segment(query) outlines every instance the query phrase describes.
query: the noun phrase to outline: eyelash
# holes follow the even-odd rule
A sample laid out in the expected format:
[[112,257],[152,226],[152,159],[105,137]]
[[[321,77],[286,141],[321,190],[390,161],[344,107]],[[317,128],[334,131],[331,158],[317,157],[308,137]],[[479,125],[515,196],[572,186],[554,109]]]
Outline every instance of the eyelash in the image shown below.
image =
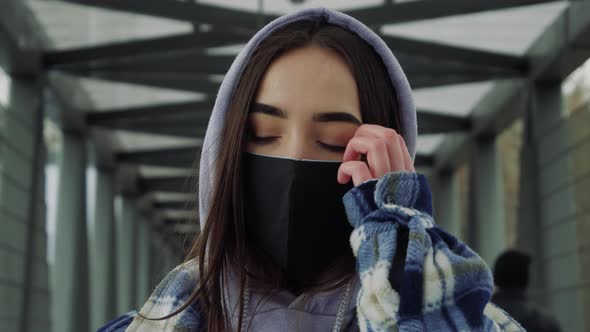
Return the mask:
[[346,147],[338,146],[331,145],[323,143],[319,141],[317,143],[321,146],[330,151],[335,152],[342,153],[345,151]]
[[[251,139],[254,143],[259,144],[268,144],[275,140],[279,138],[279,137],[270,136],[268,137],[264,137],[252,136]],[[338,152],[340,153],[345,151],[346,147],[330,145],[319,141],[317,141],[318,144],[324,148],[330,151],[334,152]]]

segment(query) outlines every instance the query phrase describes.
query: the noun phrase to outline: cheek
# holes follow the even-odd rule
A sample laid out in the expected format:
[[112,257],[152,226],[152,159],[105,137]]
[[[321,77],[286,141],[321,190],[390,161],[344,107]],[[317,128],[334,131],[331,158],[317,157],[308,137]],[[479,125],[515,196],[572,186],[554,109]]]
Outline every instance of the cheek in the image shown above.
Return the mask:
[[243,146],[244,151],[252,153],[261,153],[261,152],[255,144],[253,144],[247,140]]
[[244,151],[246,152],[259,154],[268,155],[277,155],[277,147],[275,146],[264,145],[256,144],[249,142],[247,142],[244,146]]

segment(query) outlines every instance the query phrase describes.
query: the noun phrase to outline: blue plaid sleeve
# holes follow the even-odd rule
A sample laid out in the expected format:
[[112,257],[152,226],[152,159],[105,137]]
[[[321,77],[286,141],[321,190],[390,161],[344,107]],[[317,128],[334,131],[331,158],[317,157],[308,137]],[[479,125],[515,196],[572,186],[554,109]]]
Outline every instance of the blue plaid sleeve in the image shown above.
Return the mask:
[[[370,180],[350,190],[343,199],[349,221],[355,227],[350,239],[352,248],[356,257],[361,286],[357,299],[357,317],[361,331],[395,331],[399,330],[434,331],[523,331],[519,324],[502,311],[489,303],[493,286],[491,273],[484,261],[471,249],[436,224],[432,217],[432,202],[431,193],[425,176],[416,173],[395,172],[387,174],[379,180]],[[407,252],[397,252],[400,247],[397,242],[406,237],[408,242],[401,245]],[[392,287],[392,280],[399,281],[399,291]]]
[[135,315],[125,331],[129,332],[134,331],[167,331],[171,329],[186,331],[200,331],[205,329],[205,321],[201,314],[200,305],[196,301],[177,314],[167,319],[158,319],[175,311],[188,301],[197,284],[196,278],[198,273],[197,264],[193,259],[179,265],[167,274],[167,276],[161,281],[141,308],[139,312],[141,315]]

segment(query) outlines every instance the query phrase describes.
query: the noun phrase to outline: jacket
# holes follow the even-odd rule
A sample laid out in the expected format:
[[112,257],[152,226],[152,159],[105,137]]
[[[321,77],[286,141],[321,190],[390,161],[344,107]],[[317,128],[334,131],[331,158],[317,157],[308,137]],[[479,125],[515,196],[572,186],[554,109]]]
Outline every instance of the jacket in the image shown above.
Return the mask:
[[[397,172],[388,174],[378,180],[370,180],[350,190],[343,199],[349,221],[354,228],[350,238],[351,247],[356,257],[360,287],[355,293],[354,312],[349,316],[347,326],[348,330],[373,331],[523,331],[522,327],[505,312],[490,302],[493,285],[490,269],[480,257],[466,245],[437,225],[433,221],[431,195],[425,176],[415,173]],[[165,315],[185,302],[195,286],[195,264],[190,262],[174,269],[158,286],[140,311],[144,316],[153,317]],[[104,332],[127,331],[201,331],[206,325],[197,304],[174,317],[163,321],[151,321],[143,319],[133,311],[111,322],[98,331]],[[409,236],[403,269],[391,268],[396,252],[396,242],[404,231]],[[400,290],[396,291],[392,286],[393,279],[400,280]]]

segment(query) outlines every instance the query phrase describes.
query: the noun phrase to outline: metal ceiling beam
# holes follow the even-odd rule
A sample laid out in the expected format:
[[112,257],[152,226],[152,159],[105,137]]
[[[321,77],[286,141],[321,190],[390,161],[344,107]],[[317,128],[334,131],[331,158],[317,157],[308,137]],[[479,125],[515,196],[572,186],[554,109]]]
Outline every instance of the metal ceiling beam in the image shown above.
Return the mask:
[[[81,72],[77,71],[68,71],[71,74],[94,78],[164,88],[195,92],[200,92],[211,95],[215,95],[218,91],[220,83],[209,80],[205,74],[180,72],[169,73],[163,72],[154,73],[146,72],[127,72],[122,70]],[[412,69],[411,65],[405,65],[400,61],[404,69],[413,88],[420,88],[433,87],[445,85],[471,83],[501,79],[511,79],[524,77],[523,75],[514,73],[506,70],[480,70],[450,69],[436,69],[434,66],[430,65],[431,70],[417,68],[421,65],[413,65],[417,69]]]
[[220,86],[220,82],[215,82],[209,79],[206,75],[174,73],[173,74],[165,73],[137,73],[129,72],[116,71],[112,72],[93,72],[84,76],[91,78],[142,85],[154,87],[171,89],[194,92],[198,92],[210,95],[215,95],[218,91]]
[[522,78],[521,76],[510,74],[512,73],[488,71],[472,71],[468,70],[462,71],[458,70],[454,72],[450,69],[446,70],[447,71],[439,70],[440,71],[433,70],[429,72],[425,70],[419,73],[405,71],[411,86],[414,88],[423,88],[457,84],[462,84],[496,80],[503,79],[509,79]]
[[[213,55],[205,54],[200,50],[189,50],[170,51],[163,54],[151,54],[128,58],[120,58],[109,60],[76,63],[56,66],[53,68],[83,75],[91,75],[96,72],[105,74],[123,72],[130,74],[140,73],[177,75],[198,74],[225,74],[234,60],[236,55]],[[464,56],[465,62],[450,61],[443,59],[422,55],[410,54],[398,52],[397,58],[408,76],[416,75],[485,74],[491,74],[505,72],[518,73],[522,72],[523,67],[505,69],[500,67],[486,66],[477,66],[467,60],[469,53]],[[512,58],[500,56],[492,57],[489,53],[487,60],[491,61],[495,59],[504,64],[508,64],[514,67],[524,64]],[[461,52],[451,47],[446,49],[448,57]],[[474,52],[482,57],[486,52]],[[419,42],[412,42],[416,47]]]
[[[217,93],[220,83],[209,80],[206,75],[211,74],[225,74],[225,66],[229,66],[229,58],[225,59],[226,65],[217,63],[218,67],[208,67],[205,60],[200,64],[189,64],[183,65],[178,63],[188,60],[173,60],[172,58],[151,67],[147,64],[124,66],[119,64],[110,68],[97,66],[93,68],[71,68],[63,70],[71,74],[89,77],[130,83],[204,93],[213,95]],[[417,62],[418,58],[408,60],[409,56],[402,56],[398,55],[398,59],[408,78],[412,87],[417,88],[454,84],[470,83],[498,79],[520,78],[525,76],[525,74],[501,68],[488,68],[445,63],[438,60],[435,62],[428,60]]]
[[553,21],[543,34],[542,33],[529,49],[528,54],[531,59],[531,74],[540,80],[560,80],[566,77],[583,63],[590,57],[590,1],[582,0],[569,2],[569,8],[557,19]]
[[[172,48],[164,46],[189,38],[185,35],[179,35],[158,43],[135,46],[133,41],[129,48],[123,43],[117,46],[122,49],[114,53],[121,55],[143,48],[152,52],[147,54],[135,53],[137,56],[120,58],[110,57],[107,50],[97,49],[98,55],[93,55],[93,48],[46,54],[46,64],[51,67],[63,70],[74,74],[111,80],[191,91],[199,91],[207,93],[216,93],[220,83],[210,81],[206,76],[210,74],[225,74],[234,59],[234,55],[224,56],[214,56],[205,54],[200,50],[191,49],[189,43],[184,47]],[[394,50],[412,85],[421,87],[471,82],[489,79],[522,77],[526,74],[528,67],[528,59],[486,51],[446,45],[428,41],[421,41],[395,36],[382,36],[387,44]],[[165,54],[153,54],[158,50],[167,49]],[[428,54],[436,54],[436,57],[429,57]]]
[[116,161],[123,163],[131,163],[144,165],[170,167],[183,168],[192,168],[195,162],[198,158],[200,154],[200,147],[183,147],[181,148],[176,148],[144,151],[124,152],[116,154]]
[[467,66],[456,64],[449,64],[441,62],[427,61],[418,61],[420,60],[425,60],[416,58],[412,61],[408,61],[406,56],[400,60],[399,60],[404,72],[410,81],[414,78],[427,77],[433,77],[450,75],[463,76],[469,76],[486,75],[490,76],[501,73],[499,71],[486,68]]
[[[111,80],[191,91],[210,93],[218,91],[219,83],[208,80],[205,74],[224,74],[233,60],[233,56],[221,57],[204,55],[202,51],[205,47],[220,45],[248,37],[244,34],[240,35],[228,31],[215,30],[207,33],[193,33],[142,40],[61,51],[54,51],[43,54],[45,66],[49,68],[60,68],[71,73]],[[528,68],[528,60],[520,57],[426,41],[416,40],[404,37],[383,35],[382,37],[389,47],[394,50],[411,80],[422,86],[432,86],[440,83],[429,83],[427,78],[417,77],[423,75],[445,77],[462,73],[465,78],[460,80],[461,83],[472,81],[472,76],[477,73],[491,69],[495,70],[494,74],[489,73],[485,74],[491,78],[523,76]],[[445,62],[469,66],[464,68],[455,66],[449,67],[445,66]],[[418,57],[427,60],[423,63],[416,64]],[[436,57],[430,59],[428,54],[436,54]],[[121,57],[134,57],[131,59],[116,59]],[[152,56],[164,52],[163,56]]]
[[185,137],[193,137],[200,138],[204,137],[214,101],[208,100],[197,102],[187,102],[141,107],[132,108],[124,110],[90,111],[86,111],[86,123],[90,126],[139,132]]
[[138,190],[143,193],[156,192],[193,192],[193,189],[196,183],[197,178],[193,177],[182,177],[173,176],[169,177],[140,178],[137,181]]
[[346,11],[345,13],[352,16],[369,25],[380,25],[430,19],[458,15],[462,15],[487,11],[504,9],[521,6],[554,2],[558,0],[496,0],[492,1],[486,0],[424,0],[408,2],[388,4]]
[[[196,223],[199,221],[194,219],[196,218],[168,218],[164,216],[163,216],[158,219],[161,220],[162,225],[166,227],[170,230],[174,230],[175,225],[186,225]],[[153,213],[158,213],[161,211],[157,211]]]
[[[583,64],[590,56],[590,47],[584,47],[590,38],[590,1],[570,1],[569,6],[537,39],[529,49],[526,56],[531,59],[528,80],[549,81],[562,80],[566,77],[576,68]],[[440,169],[454,169],[468,161],[474,140],[479,136],[487,136],[499,134],[516,119],[522,115],[526,106],[526,80],[507,80],[499,83],[481,100],[472,112],[472,130],[462,137],[447,137],[435,154],[435,168]]]
[[[154,74],[148,73],[101,72],[88,75],[88,77],[148,86],[194,92],[199,92],[214,96],[219,90],[220,84],[203,78],[199,75],[175,73],[171,74],[158,73]],[[507,73],[472,73],[468,74],[460,73],[450,73],[445,75],[428,75],[430,74],[408,76],[411,84],[412,88],[420,88],[435,87],[445,85],[473,83],[498,79],[511,79],[520,77]]]
[[153,203],[153,208],[158,209],[166,209],[185,210],[191,210],[195,209],[195,206],[196,202],[175,201],[161,202],[157,201]]
[[87,123],[90,125],[101,126],[106,126],[113,125],[120,123],[139,121],[143,119],[148,119],[161,118],[165,117],[171,119],[177,118],[180,120],[189,115],[198,116],[202,119],[208,121],[209,117],[214,105],[214,100],[210,99],[206,99],[201,101],[173,103],[123,109],[103,110],[99,111],[89,110],[85,110]]
[[156,218],[159,220],[161,225],[170,228],[168,229],[172,229],[175,225],[180,224],[198,223],[198,218],[194,217],[196,216],[191,217],[187,216],[185,217],[181,217],[177,216],[173,218],[167,216],[159,210],[156,210],[151,213],[159,216]]
[[[24,43],[19,43],[19,36],[14,36],[0,23],[0,65],[2,66],[2,70],[14,76],[33,76],[40,72],[41,68],[41,54],[38,49],[30,47]],[[0,15],[0,21],[4,16]]]
[[[139,40],[111,43],[102,45],[76,48],[66,50],[46,51],[43,55],[43,64],[49,68],[57,66],[124,57],[141,57],[147,54],[162,53],[168,53],[180,50],[193,50],[201,51],[210,47],[228,45],[246,41],[251,37],[250,33],[236,33],[226,29],[213,28],[211,31],[190,33]],[[421,40],[398,36],[386,35],[381,34],[381,37],[392,50],[423,56],[435,55],[435,59],[475,65],[502,68],[521,73],[527,70],[527,60],[521,57],[482,50],[444,44],[431,41]]]
[[501,79],[511,79],[516,78],[512,76],[494,75],[457,75],[435,76],[431,76],[425,75],[420,77],[414,77],[410,79],[409,78],[411,87],[415,89],[422,88],[438,87],[448,85],[462,84],[484,82]]
[[492,90],[479,101],[471,113],[472,129],[459,136],[451,135],[444,140],[434,154],[435,168],[441,170],[451,170],[459,167],[469,160],[472,151],[475,143],[478,137],[486,136],[490,137],[495,135],[500,132],[523,113],[526,101],[526,97],[524,80],[507,80],[496,83]]
[[196,223],[190,222],[188,223],[178,223],[172,226],[174,232],[183,234],[192,233],[197,233],[200,231],[200,227]]
[[471,48],[451,45],[430,41],[413,39],[405,37],[388,35],[381,35],[381,37],[394,53],[401,52],[409,54],[413,57],[418,56],[427,58],[431,58],[436,61],[446,61],[478,67],[483,67],[499,69],[515,74],[522,75],[526,75],[528,68],[528,60],[522,57],[483,50],[479,50]]
[[[208,80],[207,75],[215,74],[224,75],[234,59],[234,55],[214,56],[188,50],[180,52],[172,52],[162,56],[142,56],[131,59],[116,59],[112,61],[105,61],[64,65],[54,67],[72,74],[126,81],[141,84],[152,84],[172,88],[179,85],[182,89],[194,91],[216,92],[219,83]],[[521,59],[491,53],[475,51],[471,55],[481,57],[473,63],[469,63],[468,59],[470,55],[469,50],[460,58],[461,49],[441,46],[441,52],[445,53],[449,58],[457,55],[461,62],[415,55],[402,52],[397,52],[397,58],[413,86],[432,86],[444,84],[461,83],[502,78],[510,78],[521,77],[526,74],[527,62]],[[484,61],[495,61],[506,67],[495,67]],[[407,42],[418,47],[419,42]]]
[[182,210],[172,209],[163,209],[155,210],[151,210],[160,217],[159,219],[171,220],[176,221],[182,221],[195,218],[196,216],[196,211],[183,209]]
[[[87,77],[163,88],[167,88],[195,92],[200,92],[211,95],[215,95],[218,91],[220,83],[209,80],[203,73],[197,74],[183,72],[167,73],[131,72],[127,72],[120,70],[113,71],[95,71],[83,73],[75,71],[71,71],[68,73]],[[509,79],[523,77],[523,76],[506,70],[502,71],[486,70],[442,69],[437,70],[434,66],[430,65],[431,70],[417,68],[420,65],[413,65],[418,69],[412,69],[409,65],[402,64],[412,87],[417,88],[433,87],[437,86],[455,84],[472,83],[497,79]]]
[[205,32],[194,32],[168,36],[122,42],[109,43],[101,45],[68,49],[64,50],[46,51],[43,55],[43,63],[46,68],[51,68],[57,66],[124,57],[130,57],[143,56],[147,54],[162,53],[167,53],[172,51],[192,49],[203,50],[207,48],[234,44],[247,41],[252,35],[248,33],[238,33],[223,29],[213,28],[213,30]]
[[471,131],[471,122],[469,118],[460,117],[456,116],[422,111],[417,113],[417,121],[419,125],[419,132],[422,134],[436,134],[440,133],[463,132]]
[[183,125],[175,124],[159,123],[155,122],[153,123],[147,123],[130,126],[110,126],[109,129],[115,129],[148,134],[171,136],[186,138],[204,138],[206,131],[206,124],[202,125],[196,125],[191,123],[187,123]]
[[273,15],[258,15],[257,13],[217,6],[198,3],[191,1],[154,0],[150,1],[140,0],[62,0],[62,1],[79,4],[138,14],[147,15],[166,18],[191,22],[213,24],[220,24],[229,25],[238,29],[257,30],[264,24],[277,17]]
[[206,132],[207,124],[197,121],[185,121],[185,124],[180,124],[177,122],[169,122],[160,120],[160,121],[145,122],[129,125],[121,125],[101,126],[104,128],[148,134],[172,136],[187,138],[195,138],[200,139],[204,138]]
[[[133,13],[167,18],[191,22],[214,24],[220,24],[220,22],[231,22],[231,25],[242,29],[255,30],[259,29],[261,25],[275,18],[275,15],[260,15],[254,12],[209,5],[192,2],[176,1],[153,1],[131,0],[122,1],[114,0],[62,0],[62,1]],[[496,0],[492,1],[482,0],[424,0],[419,1],[400,3],[393,3],[346,11],[346,13],[370,25],[379,25],[428,19],[457,15],[461,15],[493,10],[498,10],[521,6],[554,2],[558,0]]]
[[38,32],[42,29],[38,21],[35,16],[28,7],[22,1],[14,0],[8,0],[2,2],[0,13],[0,63],[4,71],[14,76],[29,76],[38,75],[41,65],[41,51],[47,43],[47,39]]
[[110,61],[98,61],[61,65],[57,65],[52,68],[56,69],[60,69],[74,74],[89,75],[96,71],[101,72],[130,72],[143,73],[184,74],[190,73],[195,74],[209,74],[225,75],[230,66],[235,59],[235,55],[212,55],[204,54],[201,49],[197,51],[191,50],[168,52],[166,54],[148,55],[126,58],[120,58]]
[[[229,57],[222,59],[215,59],[209,67],[206,59],[192,63],[186,59],[160,61],[151,65],[147,62],[125,65],[121,64],[89,67],[85,68],[69,68],[64,71],[71,74],[89,77],[94,77],[137,84],[180,89],[188,91],[203,92],[211,94],[217,92],[220,83],[198,78],[210,74],[224,75],[231,64]],[[456,84],[474,82],[504,78],[517,78],[522,76],[513,72],[482,68],[469,68],[465,66],[449,66],[433,63],[410,64],[402,59],[398,59],[412,86],[417,87],[429,87],[450,84]]]

